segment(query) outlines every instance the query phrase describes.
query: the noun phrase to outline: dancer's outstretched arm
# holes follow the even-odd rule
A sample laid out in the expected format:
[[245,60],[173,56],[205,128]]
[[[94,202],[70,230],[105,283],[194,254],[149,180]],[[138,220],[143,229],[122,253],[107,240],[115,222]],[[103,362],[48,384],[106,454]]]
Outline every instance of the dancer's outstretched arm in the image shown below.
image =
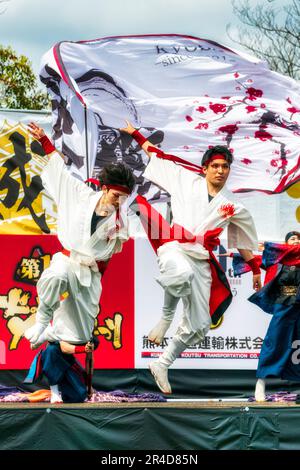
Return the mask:
[[149,146],[157,148],[151,143],[151,142],[142,136],[139,132],[130,122],[126,120],[127,127],[121,128],[119,130],[133,136],[138,143],[145,152],[150,159],[152,154],[147,150]]
[[262,287],[260,269],[258,264],[255,259],[253,252],[250,250],[242,249],[238,249],[238,250],[240,254],[249,265],[250,266],[253,273],[253,289],[257,291],[261,289]]
[[46,154],[50,157],[53,152],[54,152],[58,153],[64,160],[64,157],[62,153],[57,151],[47,136],[44,131],[44,129],[39,126],[34,122],[30,122],[28,125],[28,129],[33,138],[39,141],[43,148]]

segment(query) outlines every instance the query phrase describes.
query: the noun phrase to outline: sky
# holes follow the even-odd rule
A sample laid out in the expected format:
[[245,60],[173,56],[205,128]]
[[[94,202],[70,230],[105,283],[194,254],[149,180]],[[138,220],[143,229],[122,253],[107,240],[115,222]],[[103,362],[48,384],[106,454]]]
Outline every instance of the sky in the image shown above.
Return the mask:
[[[50,49],[57,42],[67,40],[77,41],[100,38],[106,36],[163,33],[171,33],[184,34],[212,40],[236,49],[243,50],[230,39],[226,31],[226,26],[230,23],[236,26],[240,24],[233,12],[231,0],[80,0],[0,0],[0,44],[12,46],[18,54],[24,54],[31,60],[34,72],[38,74],[42,55]],[[279,8],[289,0],[260,0],[260,3],[268,4]],[[256,5],[259,0],[250,0],[250,5]]]

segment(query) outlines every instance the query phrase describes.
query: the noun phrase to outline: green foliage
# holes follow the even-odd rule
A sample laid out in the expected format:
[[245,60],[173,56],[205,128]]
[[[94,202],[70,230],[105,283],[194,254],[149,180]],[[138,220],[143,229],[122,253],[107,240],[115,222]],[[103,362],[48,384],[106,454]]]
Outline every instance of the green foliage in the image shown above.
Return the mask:
[[27,57],[23,55],[17,55],[16,53],[10,46],[6,47],[0,45],[0,107],[14,109],[31,109],[38,110],[48,108],[50,102],[47,94],[38,89],[36,77],[32,69],[31,63]]

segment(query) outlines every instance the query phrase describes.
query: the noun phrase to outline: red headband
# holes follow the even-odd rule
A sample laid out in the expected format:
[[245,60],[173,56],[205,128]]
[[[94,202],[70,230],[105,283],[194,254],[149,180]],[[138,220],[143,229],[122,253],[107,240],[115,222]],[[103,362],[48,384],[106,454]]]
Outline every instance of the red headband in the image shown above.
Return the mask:
[[128,195],[132,193],[131,192],[128,187],[120,185],[107,184],[103,184],[102,186],[106,186],[109,190],[112,189],[124,192],[125,193]]
[[206,163],[202,164],[205,166],[209,164],[210,163],[215,160],[222,159],[226,161],[226,159],[224,155],[222,154],[216,154],[214,155],[204,162]]
[[87,183],[91,183],[97,186],[98,187],[102,186],[106,186],[109,190],[112,189],[116,190],[121,191],[129,195],[131,192],[128,187],[120,185],[116,185],[104,184],[101,185],[100,181],[94,178],[90,178],[85,181]]

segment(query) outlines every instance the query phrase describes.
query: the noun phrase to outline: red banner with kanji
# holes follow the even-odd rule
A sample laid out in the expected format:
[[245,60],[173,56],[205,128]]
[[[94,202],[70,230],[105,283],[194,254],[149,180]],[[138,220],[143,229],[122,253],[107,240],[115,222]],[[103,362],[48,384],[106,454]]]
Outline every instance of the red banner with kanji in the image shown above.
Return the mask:
[[[27,369],[37,351],[30,351],[29,343],[24,337],[25,330],[34,324],[38,303],[36,284],[44,269],[48,267],[53,254],[61,249],[61,245],[55,235],[1,235],[0,266],[0,369]],[[110,262],[102,280],[103,288],[99,306],[99,313],[95,323],[94,334],[99,340],[99,346],[94,355],[96,368],[134,368],[134,246],[132,240],[124,245],[122,253],[115,255]]]

